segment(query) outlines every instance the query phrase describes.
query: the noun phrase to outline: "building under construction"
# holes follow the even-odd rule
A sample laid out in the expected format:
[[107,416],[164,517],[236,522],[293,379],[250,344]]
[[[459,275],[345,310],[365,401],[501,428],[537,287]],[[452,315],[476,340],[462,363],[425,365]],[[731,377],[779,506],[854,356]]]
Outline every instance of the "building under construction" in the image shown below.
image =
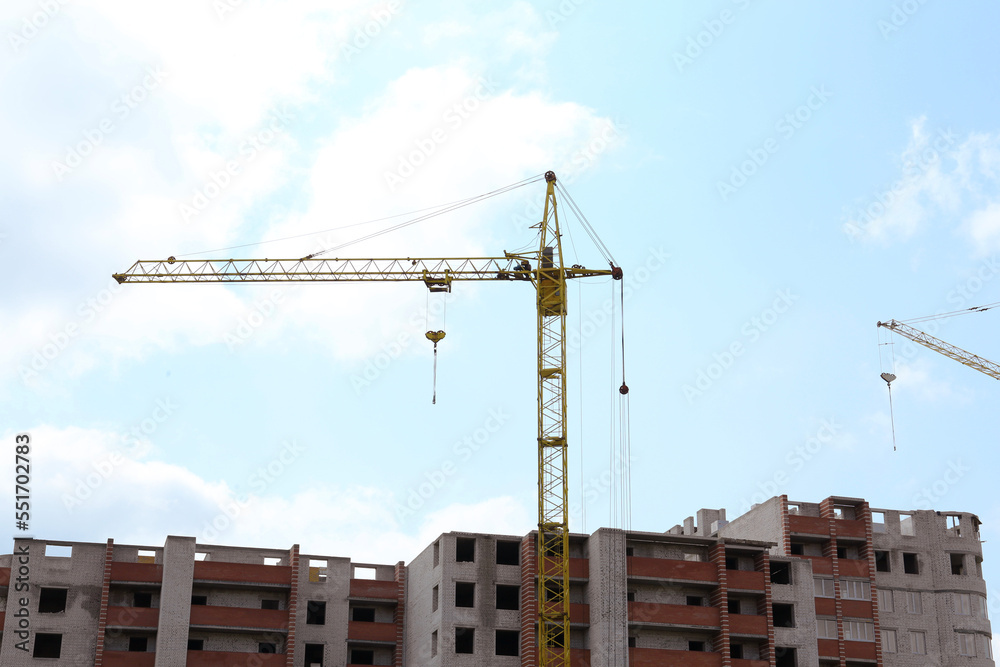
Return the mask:
[[[283,550],[202,545],[190,537],[168,537],[162,547],[17,539],[13,554],[0,557],[0,665],[99,665],[103,667],[381,665],[424,667],[537,665],[537,599],[534,537],[447,532],[407,564],[358,564],[344,557],[301,554],[297,545]],[[814,667],[993,665],[978,517],[966,512],[876,510],[859,498],[831,497],[817,503],[793,502],[780,495],[727,522],[725,510],[702,510],[664,533],[601,529],[590,535],[572,534],[569,539],[571,658],[573,666]],[[22,564],[29,563],[30,581],[23,580]]]

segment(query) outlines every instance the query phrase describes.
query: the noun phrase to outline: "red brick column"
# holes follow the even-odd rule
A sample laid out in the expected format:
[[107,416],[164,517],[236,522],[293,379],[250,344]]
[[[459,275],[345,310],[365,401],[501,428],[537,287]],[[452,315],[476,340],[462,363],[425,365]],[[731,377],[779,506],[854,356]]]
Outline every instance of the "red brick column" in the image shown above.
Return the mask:
[[772,610],[772,595],[770,575],[769,553],[765,551],[755,555],[754,560],[755,570],[762,572],[764,576],[765,595],[758,602],[757,613],[766,617],[767,629],[767,644],[761,658],[767,660],[770,667],[775,667],[776,660],[775,639],[775,634]]
[[405,628],[405,603],[406,581],[406,571],[404,563],[401,561],[396,564],[394,576],[397,586],[397,599],[396,608],[394,612],[394,621],[396,628],[396,643],[393,667],[403,667]]
[[843,615],[839,568],[839,560],[837,550],[837,535],[833,500],[829,497],[820,502],[820,516],[828,521],[830,539],[824,546],[824,556],[831,558],[834,584],[838,642],[838,655],[840,667],[846,667],[846,652]]
[[300,565],[299,550],[299,545],[295,544],[289,551],[289,564],[291,568],[291,585],[288,604],[288,630],[286,646],[286,667],[294,667],[295,661],[295,643],[299,580]]
[[780,496],[780,508],[782,525],[781,534],[781,544],[779,544],[779,553],[786,556],[790,554],[790,522],[788,508],[788,496],[784,494]]
[[520,640],[521,667],[537,667],[538,656],[537,635],[538,611],[536,595],[536,580],[537,570],[535,540],[535,534],[531,533],[521,541],[521,585],[520,592],[521,602],[520,621],[521,625]]
[[718,543],[710,548],[710,561],[716,564],[718,575],[719,585],[713,592],[711,598],[711,605],[720,609],[720,632],[714,642],[714,650],[722,655],[722,667],[731,667],[730,635],[728,605],[728,581],[726,565],[726,553],[724,544]]
[[98,626],[94,667],[101,667],[103,664],[103,657],[109,598],[110,582],[114,548],[113,545],[113,539],[108,539],[107,543],[105,556],[101,598],[101,602],[98,619]]
[[873,530],[871,513],[869,504],[866,500],[858,509],[862,515],[856,518],[864,520],[866,541],[865,546],[865,554],[869,567],[870,594],[873,613],[873,619],[876,659],[878,665],[883,664],[883,660],[878,602],[878,592],[875,579],[876,568],[873,544]]

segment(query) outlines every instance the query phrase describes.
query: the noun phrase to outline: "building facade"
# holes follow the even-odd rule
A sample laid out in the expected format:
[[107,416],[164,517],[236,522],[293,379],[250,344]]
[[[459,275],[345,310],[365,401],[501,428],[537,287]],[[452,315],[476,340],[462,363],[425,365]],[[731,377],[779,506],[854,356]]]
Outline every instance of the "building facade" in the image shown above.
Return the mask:
[[[0,665],[99,665],[103,667],[385,665],[424,667],[527,667],[536,664],[534,535],[516,536],[456,533],[443,534],[407,565],[358,564],[342,557],[300,555],[298,547],[276,550],[200,545],[191,537],[168,537],[162,547],[15,540],[14,553],[0,558]],[[791,502],[783,496],[771,499],[728,523],[724,510],[703,510],[662,534],[606,529],[570,538],[571,661],[574,667],[606,665],[720,667],[993,666],[978,520],[972,513],[872,510],[862,499],[831,497],[819,503]]]

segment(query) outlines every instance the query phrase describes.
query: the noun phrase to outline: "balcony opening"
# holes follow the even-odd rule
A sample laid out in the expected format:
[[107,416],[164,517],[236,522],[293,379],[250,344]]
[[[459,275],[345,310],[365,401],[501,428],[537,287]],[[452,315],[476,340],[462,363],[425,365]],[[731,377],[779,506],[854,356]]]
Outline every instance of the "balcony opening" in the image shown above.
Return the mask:
[[946,529],[949,535],[953,537],[961,537],[961,515],[946,515]]
[[797,667],[796,656],[796,649],[791,647],[776,647],[775,652],[776,661],[775,663],[776,667]]
[[[45,549],[45,557],[53,557],[68,558],[72,556],[72,546],[67,544],[67,546],[51,544],[46,544]],[[61,642],[61,635],[47,635],[59,637]]]
[[787,562],[771,561],[770,578],[772,584],[787,585],[791,585],[791,564]]
[[324,655],[324,645],[320,644],[314,644],[306,643],[304,651],[304,662],[307,667],[322,667]]
[[191,595],[191,606],[202,606],[207,605],[207,595]]
[[871,514],[872,527],[873,533],[886,533],[885,518],[885,513],[880,511],[872,511]]
[[703,606],[703,598],[699,596],[686,596],[686,606]]
[[964,554],[956,553],[951,553],[950,556],[951,573],[954,575],[965,575],[965,559]]
[[790,553],[793,555],[804,555],[805,551],[805,545],[800,542],[791,542],[790,547]]
[[206,552],[195,552],[195,561],[204,561],[209,560],[209,554]]
[[38,658],[61,658],[61,645],[62,635],[50,633],[36,633],[33,653],[33,657]]
[[455,654],[474,654],[474,638],[475,632],[474,628],[455,627]]
[[637,644],[636,637],[634,636],[629,636],[628,639],[628,647],[631,648],[636,648]]
[[40,592],[38,608],[38,613],[57,613],[66,611],[67,599],[67,589],[57,588],[41,588]]
[[520,587],[516,585],[504,585],[498,584],[496,587],[496,609],[519,610]]
[[134,636],[129,638],[128,649],[129,652],[147,652],[148,648],[148,637],[138,637]]
[[498,565],[511,565],[516,566],[520,564],[519,556],[520,552],[520,543],[512,541],[497,541],[496,561]]
[[731,643],[730,646],[730,654],[732,658],[737,659],[741,659],[744,657],[743,644]]
[[636,596],[635,591],[627,591],[627,601],[630,602],[634,602],[636,598]]
[[705,652],[705,641],[695,641],[693,640],[688,642],[688,650],[690,651]]
[[475,584],[470,582],[456,582],[455,595],[455,606],[470,608],[474,607],[475,591]]
[[324,559],[309,559],[309,581],[313,583],[325,583],[328,575],[328,560]]
[[376,580],[377,578],[377,570],[373,567],[355,566],[353,569],[353,579]]
[[319,601],[311,600],[307,602],[307,608],[306,623],[312,625],[325,625],[326,603],[325,601]]
[[275,599],[261,599],[261,609],[268,610],[279,610],[279,600]]
[[195,639],[189,638],[187,644],[187,651],[200,651],[204,650],[204,639],[199,638]]
[[282,559],[279,557],[264,557],[263,560],[265,565],[270,566],[280,566]]
[[475,538],[456,538],[456,562],[475,562]]
[[903,553],[904,572],[907,574],[919,574],[918,558],[916,553]]
[[794,608],[793,604],[775,603],[772,606],[773,625],[776,627],[791,628],[795,627],[794,618]]
[[834,516],[836,519],[847,520],[852,520],[856,518],[854,506],[849,506],[846,505],[842,506],[834,506]]
[[914,518],[912,514],[899,513],[900,525],[900,534],[906,536],[915,536]]
[[890,552],[886,551],[875,551],[875,557],[876,571],[881,572],[891,572]]
[[137,562],[142,563],[151,564],[155,564],[156,558],[156,552],[151,550],[141,550],[141,549],[137,551]]
[[513,630],[496,630],[495,647],[495,654],[499,656],[515,656],[519,655],[519,631]]
[[727,556],[725,559],[725,565],[727,570],[739,570],[739,560],[737,557]]
[[273,642],[258,642],[258,653],[275,654],[277,653],[277,644]]
[[740,614],[741,604],[739,599],[728,599],[728,612],[731,614]]
[[354,607],[351,611],[351,620],[358,622],[375,622],[375,608],[371,607]]
[[369,649],[351,649],[350,662],[353,665],[374,665],[374,651]]
[[630,557],[634,556],[634,548],[632,547],[626,547],[626,557]]

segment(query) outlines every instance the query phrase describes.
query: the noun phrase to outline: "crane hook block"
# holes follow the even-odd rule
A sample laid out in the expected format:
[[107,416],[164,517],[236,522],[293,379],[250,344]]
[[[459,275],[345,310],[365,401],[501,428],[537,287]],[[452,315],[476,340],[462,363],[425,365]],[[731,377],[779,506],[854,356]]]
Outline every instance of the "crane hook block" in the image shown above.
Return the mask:
[[439,331],[429,331],[425,333],[426,338],[434,343],[436,348],[437,343],[441,340],[445,338],[446,333],[443,330]]
[[890,373],[882,373],[880,376],[888,385],[897,378],[895,375]]
[[623,280],[623,271],[621,267],[612,266],[612,270],[611,275],[614,280]]
[[623,382],[623,383],[619,389],[620,394],[624,395],[628,394],[629,390],[628,386]]

